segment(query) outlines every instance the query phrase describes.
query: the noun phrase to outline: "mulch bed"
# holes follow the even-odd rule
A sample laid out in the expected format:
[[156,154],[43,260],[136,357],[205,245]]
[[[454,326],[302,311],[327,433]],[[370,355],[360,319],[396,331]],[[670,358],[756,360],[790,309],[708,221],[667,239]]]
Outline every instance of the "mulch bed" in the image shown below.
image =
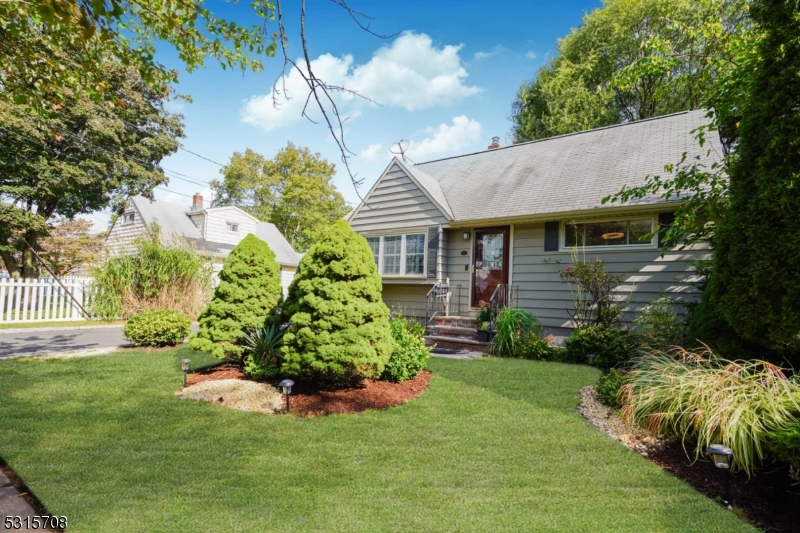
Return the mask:
[[[690,457],[679,440],[657,437],[638,427],[630,427],[611,409],[597,397],[593,386],[581,389],[581,402],[577,410],[600,430],[649,459],[710,498],[720,502],[724,491],[721,473],[707,457],[694,461],[692,448],[687,447]],[[793,485],[794,481],[788,476],[788,466],[775,465],[773,469],[766,468],[749,478],[743,473],[734,474],[731,481],[734,511],[746,519],[771,533],[797,533],[800,529],[800,485]]]
[[[788,476],[788,466],[776,467],[773,471],[765,470],[749,478],[743,473],[734,474],[731,485],[734,507],[736,511],[740,510],[746,519],[772,533],[800,532],[800,487]],[[649,459],[699,491],[714,499],[719,499],[723,493],[723,486],[721,474],[711,461],[699,460],[693,463],[679,442],[673,442],[661,449],[652,451],[648,455]]]
[[[290,398],[291,413],[308,417],[331,414],[346,414],[359,413],[369,409],[379,410],[402,404],[411,399],[416,398],[427,389],[431,373],[423,370],[415,378],[397,383],[365,379],[354,385],[343,387],[336,387],[328,384],[310,380],[296,379]],[[189,386],[205,381],[227,379],[246,379],[240,366],[232,363],[227,363],[197,372],[189,377],[188,382]],[[267,380],[268,384],[278,387],[279,380]]]

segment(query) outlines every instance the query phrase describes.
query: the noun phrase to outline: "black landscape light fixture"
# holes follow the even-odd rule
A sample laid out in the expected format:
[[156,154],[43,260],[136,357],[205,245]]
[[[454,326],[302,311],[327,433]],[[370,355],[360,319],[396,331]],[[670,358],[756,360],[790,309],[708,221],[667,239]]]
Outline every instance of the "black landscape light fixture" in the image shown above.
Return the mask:
[[732,509],[732,498],[729,479],[730,475],[731,462],[733,454],[733,450],[726,446],[719,444],[711,444],[706,450],[712,457],[715,465],[721,472],[723,479],[723,484],[724,490],[723,501],[728,509]]
[[292,380],[288,379],[284,379],[278,384],[282,389],[282,391],[286,398],[286,412],[288,413],[290,409],[290,399],[291,389],[294,384]]
[[187,387],[188,382],[187,381],[187,376],[190,366],[191,360],[187,358],[183,359],[180,360],[180,361],[184,376],[183,383],[183,387]]
[[596,357],[596,354],[592,353],[588,353],[587,352],[586,357],[587,364],[592,365],[594,365],[594,361]]

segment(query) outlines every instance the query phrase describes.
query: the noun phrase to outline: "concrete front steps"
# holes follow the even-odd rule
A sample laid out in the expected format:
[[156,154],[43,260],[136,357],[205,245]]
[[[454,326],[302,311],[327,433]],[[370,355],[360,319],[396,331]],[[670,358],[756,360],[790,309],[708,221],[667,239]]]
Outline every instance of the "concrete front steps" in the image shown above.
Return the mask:
[[432,325],[428,326],[428,334],[424,337],[428,346],[435,345],[439,348],[458,350],[467,350],[484,353],[489,343],[478,341],[477,336],[478,321],[472,317],[448,316],[436,316]]

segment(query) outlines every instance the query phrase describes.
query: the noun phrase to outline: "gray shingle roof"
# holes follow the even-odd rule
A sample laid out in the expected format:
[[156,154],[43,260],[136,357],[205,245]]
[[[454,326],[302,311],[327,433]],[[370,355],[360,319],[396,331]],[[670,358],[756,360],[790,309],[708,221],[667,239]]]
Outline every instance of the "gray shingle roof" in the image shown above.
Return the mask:
[[[685,151],[689,159],[698,156],[708,164],[721,160],[723,151],[717,134],[708,135],[705,147],[700,147],[691,131],[709,122],[703,110],[698,110],[515,145],[503,148],[418,164],[414,169],[420,169],[432,179],[438,181],[456,220],[474,220],[598,209],[602,207],[601,198],[620,190],[623,185],[634,186],[642,185],[646,176],[654,174],[666,175],[663,165],[678,162]],[[663,200],[651,198],[637,201],[637,204],[652,204]]]
[[276,256],[276,261],[280,264],[298,266],[301,256],[291,246],[274,224],[260,221],[257,223],[256,236],[267,243]]
[[[233,247],[228,244],[211,242],[204,239],[201,231],[195,225],[187,214],[190,206],[161,200],[152,201],[142,196],[130,197],[144,223],[149,227],[152,222],[157,222],[161,229],[161,234],[165,242],[174,244],[182,239],[199,250],[211,252],[221,257],[227,257]],[[259,221],[257,225],[256,236],[267,243],[275,254],[277,262],[282,265],[297,266],[301,256],[294,251],[289,243],[273,224]]]

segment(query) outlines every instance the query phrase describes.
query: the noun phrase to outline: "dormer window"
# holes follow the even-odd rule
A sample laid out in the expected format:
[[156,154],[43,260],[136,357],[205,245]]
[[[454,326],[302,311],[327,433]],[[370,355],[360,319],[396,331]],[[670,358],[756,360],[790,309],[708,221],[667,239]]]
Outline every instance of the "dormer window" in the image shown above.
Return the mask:
[[230,232],[234,232],[234,233],[238,232],[239,227],[239,223],[235,223],[227,222],[226,225],[228,231]]
[[130,224],[134,222],[135,218],[135,214],[134,212],[130,212],[128,213],[124,213],[123,216],[123,224]]

